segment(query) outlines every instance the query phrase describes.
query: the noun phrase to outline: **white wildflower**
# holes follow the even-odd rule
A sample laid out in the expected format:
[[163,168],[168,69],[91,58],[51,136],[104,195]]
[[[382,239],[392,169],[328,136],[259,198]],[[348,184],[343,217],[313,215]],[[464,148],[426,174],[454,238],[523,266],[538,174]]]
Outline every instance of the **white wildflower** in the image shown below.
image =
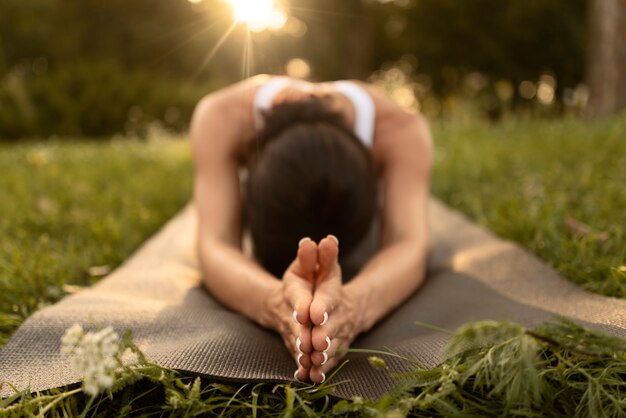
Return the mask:
[[120,348],[118,335],[110,326],[96,332],[84,332],[80,325],[73,325],[65,334],[62,339],[61,353],[72,354],[72,365],[83,377],[83,388],[85,392],[93,396],[112,386],[115,380],[115,373],[117,369],[121,365],[118,356]]
[[71,354],[74,350],[83,336],[84,334],[83,328],[79,324],[75,324],[67,330],[63,336],[61,342],[61,354]]

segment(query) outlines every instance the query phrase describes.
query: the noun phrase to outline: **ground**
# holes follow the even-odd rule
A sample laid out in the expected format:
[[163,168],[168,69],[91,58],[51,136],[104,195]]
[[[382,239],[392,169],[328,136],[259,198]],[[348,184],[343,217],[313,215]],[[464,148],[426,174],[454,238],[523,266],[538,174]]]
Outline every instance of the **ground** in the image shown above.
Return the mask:
[[[190,197],[193,172],[188,141],[184,138],[153,137],[147,140],[114,139],[105,141],[73,140],[30,141],[0,145],[0,191],[0,309],[0,346],[5,343],[18,325],[34,311],[96,281],[127,258],[134,249],[187,202]],[[515,120],[497,125],[448,123],[437,121],[432,122],[436,146],[436,161],[432,188],[433,194],[499,235],[519,242],[557,269],[562,275],[591,291],[626,298],[626,186],[623,180],[626,172],[626,149],[623,145],[626,117],[622,116],[588,125],[577,120]]]

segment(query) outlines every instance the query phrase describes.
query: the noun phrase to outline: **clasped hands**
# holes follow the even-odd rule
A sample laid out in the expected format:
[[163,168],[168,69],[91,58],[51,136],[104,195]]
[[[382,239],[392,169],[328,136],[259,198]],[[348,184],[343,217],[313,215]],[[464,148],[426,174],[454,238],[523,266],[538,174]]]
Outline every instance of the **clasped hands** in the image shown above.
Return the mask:
[[356,301],[344,288],[342,282],[341,269],[338,262],[339,243],[336,237],[329,235],[318,243],[308,238],[303,238],[300,242],[296,257],[284,274],[280,289],[268,301],[268,306],[273,318],[271,325],[281,336],[286,346],[296,361],[297,368],[294,374],[295,379],[319,384],[325,381],[327,373],[339,363],[346,350],[359,332],[359,328]]

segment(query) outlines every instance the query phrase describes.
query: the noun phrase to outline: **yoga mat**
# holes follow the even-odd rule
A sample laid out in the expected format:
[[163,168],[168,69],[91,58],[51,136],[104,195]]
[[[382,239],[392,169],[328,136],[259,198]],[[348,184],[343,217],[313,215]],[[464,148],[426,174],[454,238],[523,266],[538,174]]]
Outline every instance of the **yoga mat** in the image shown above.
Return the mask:
[[[78,382],[79,378],[59,351],[61,335],[75,322],[89,329],[111,325],[120,333],[131,328],[135,340],[150,360],[164,366],[226,382],[286,382],[292,380],[295,364],[277,335],[224,308],[201,287],[195,245],[197,223],[194,207],[189,205],[140,248],[127,262],[97,284],[35,313],[14,334],[0,352],[0,382],[9,382],[19,388],[38,391]],[[599,296],[585,292],[562,278],[553,270],[514,243],[500,239],[471,223],[466,218],[434,199],[430,203],[430,226],[433,239],[427,278],[422,288],[369,332],[359,337],[352,347],[389,350],[414,359],[424,366],[433,367],[442,361],[447,336],[443,333],[415,326],[416,320],[452,330],[466,322],[486,319],[515,321],[531,326],[557,315],[566,316],[584,325],[598,328],[615,335],[626,336],[626,300]],[[357,395],[375,399],[398,383],[387,370],[374,369],[367,363],[368,354],[354,353],[347,356],[349,361],[332,382],[340,382],[333,394],[344,399]],[[387,357],[390,371],[405,371],[409,365],[406,361]],[[13,390],[5,383],[0,391],[3,397],[11,395]]]

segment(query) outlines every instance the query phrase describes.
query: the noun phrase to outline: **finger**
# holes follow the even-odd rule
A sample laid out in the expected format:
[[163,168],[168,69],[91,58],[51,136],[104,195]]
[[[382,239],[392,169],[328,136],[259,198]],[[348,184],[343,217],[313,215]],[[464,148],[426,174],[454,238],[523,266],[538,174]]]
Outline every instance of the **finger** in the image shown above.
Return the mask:
[[342,285],[341,280],[340,268],[337,266],[336,274],[335,274],[329,279],[318,284],[316,287],[310,306],[310,316],[311,322],[316,325],[320,325],[325,324],[331,317],[335,307],[339,305]]
[[331,341],[331,348],[333,344],[332,341],[337,338],[349,338],[349,335],[343,335],[341,332],[343,328],[345,334],[345,326],[342,326],[337,320],[331,319],[328,323],[322,326],[314,326],[311,331],[311,343],[314,351],[325,351],[329,349],[328,344],[329,338]]
[[337,238],[333,235],[329,235],[320,241],[318,248],[318,261],[319,265],[316,280],[318,282],[325,280],[333,270],[336,264],[338,264],[337,260],[339,251],[338,245],[339,243]]
[[342,349],[338,351],[332,348],[328,351],[332,353],[328,357],[327,361],[322,365],[314,365],[309,371],[309,377],[314,383],[319,384],[324,382],[328,374],[334,367],[338,365],[341,360],[346,354],[344,350],[348,348],[347,340],[339,339],[335,339],[336,347]]
[[313,350],[321,352],[329,350],[332,346],[333,337],[326,335],[323,336],[323,338],[321,333],[319,333],[316,338],[312,338],[312,342]]
[[309,354],[300,353],[295,356],[296,362],[297,367],[301,367],[306,369],[310,369],[313,365],[311,358]]
[[[325,365],[329,360],[338,355],[341,351],[341,347],[345,347],[348,343],[349,340],[346,338],[339,337],[331,339],[331,343],[330,347],[321,351],[314,350],[309,354],[310,360],[313,365],[312,367],[319,367]],[[343,357],[342,353],[339,357]]]
[[323,325],[316,325],[311,328],[311,341],[313,346],[315,350],[322,351],[326,349],[327,341],[327,337],[331,338],[342,337],[339,335],[337,335],[337,329],[339,325],[337,322],[340,319],[335,316],[330,319]]
[[317,245],[314,241],[307,237],[300,240],[296,259],[293,268],[293,272],[297,275],[307,280],[312,281],[314,280],[314,275],[318,260],[318,250]]
[[295,337],[294,341],[294,345],[297,353],[303,353],[308,354],[313,350],[311,336],[311,327],[299,324],[292,324],[292,333]]
[[328,353],[329,352],[325,352],[313,351],[309,356],[310,361],[312,365],[308,368],[315,367],[319,367],[326,364],[330,357]]
[[294,319],[298,322],[305,324],[309,322],[309,310],[312,299],[313,281],[318,258],[317,244],[309,238],[304,238],[300,241],[296,259],[289,267],[283,279],[286,287],[286,296],[287,302],[295,312]]
[[315,366],[308,370],[309,378],[313,383],[317,384],[321,384],[326,380],[326,376],[329,372],[333,368],[340,362],[340,358],[336,357],[331,358],[333,359],[329,359],[325,365],[319,367]]
[[309,379],[315,384],[319,384],[323,383],[326,379],[326,373],[321,370],[321,368],[313,368],[309,370]]
[[307,368],[302,367],[298,367],[294,374],[294,379],[301,382],[306,382],[310,380],[309,371],[309,369]]
[[[295,359],[297,367],[303,367],[309,369],[312,365],[310,357],[310,350],[304,352],[302,343],[301,342],[301,337],[294,337],[293,333],[283,336],[283,340],[286,347],[293,357]],[[306,337],[306,332],[302,334]],[[310,342],[308,342],[308,346],[310,347]],[[308,337],[308,341],[310,341],[310,337]]]
[[311,340],[311,327],[307,325],[307,326],[296,323],[294,323],[292,319],[283,318],[281,325],[277,331],[284,341],[288,349],[292,353],[310,353],[309,347],[312,347]]
[[311,283],[292,274],[286,274],[283,280],[284,288],[284,297],[287,304],[292,311],[291,318],[289,319],[302,324],[307,324],[310,320],[310,308],[313,298],[312,287]]

